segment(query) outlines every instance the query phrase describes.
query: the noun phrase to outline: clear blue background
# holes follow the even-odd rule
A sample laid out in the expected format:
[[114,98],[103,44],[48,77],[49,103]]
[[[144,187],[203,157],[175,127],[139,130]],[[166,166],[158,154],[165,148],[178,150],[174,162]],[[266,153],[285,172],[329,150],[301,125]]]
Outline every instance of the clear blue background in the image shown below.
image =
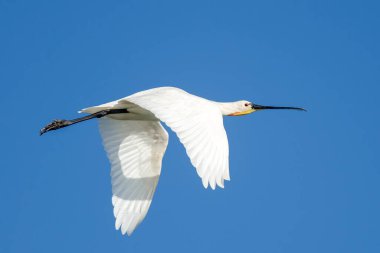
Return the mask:
[[[0,0],[0,105],[2,109],[1,125],[0,196],[0,252],[319,252],[380,252],[380,189],[379,136],[380,28],[379,1],[71,1],[14,1]],[[248,116],[225,118],[225,126],[229,137],[231,178],[224,190],[205,190],[185,154],[184,149],[172,132],[168,149],[163,161],[162,175],[148,216],[129,239],[114,229],[108,161],[102,148],[96,120],[38,137],[38,130],[54,118],[75,118],[77,109],[106,102],[149,88],[168,85],[180,87],[192,93],[219,101],[250,100],[260,104],[305,106],[308,113],[292,111],[263,111]]]

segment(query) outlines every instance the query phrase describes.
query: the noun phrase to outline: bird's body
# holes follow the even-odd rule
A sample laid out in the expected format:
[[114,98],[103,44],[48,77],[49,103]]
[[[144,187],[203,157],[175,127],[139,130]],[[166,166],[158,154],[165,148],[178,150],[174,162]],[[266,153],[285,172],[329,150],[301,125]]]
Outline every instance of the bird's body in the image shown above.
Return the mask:
[[302,109],[291,107],[281,107],[259,106],[244,100],[230,103],[219,103],[196,96],[174,87],[162,87],[136,93],[130,96],[108,103],[84,109],[79,112],[92,114],[74,121],[54,122],[41,130],[41,133],[95,117],[99,118],[100,130],[104,146],[111,164],[111,172],[114,213],[116,220],[115,225],[116,229],[120,228],[123,234],[127,233],[130,235],[147,214],[160,175],[162,161],[168,142],[168,134],[159,121],[162,121],[174,131],[183,145],[205,188],[209,186],[214,189],[218,186],[224,189],[224,180],[229,180],[229,150],[227,137],[223,124],[223,115],[241,115],[250,113],[260,109]]

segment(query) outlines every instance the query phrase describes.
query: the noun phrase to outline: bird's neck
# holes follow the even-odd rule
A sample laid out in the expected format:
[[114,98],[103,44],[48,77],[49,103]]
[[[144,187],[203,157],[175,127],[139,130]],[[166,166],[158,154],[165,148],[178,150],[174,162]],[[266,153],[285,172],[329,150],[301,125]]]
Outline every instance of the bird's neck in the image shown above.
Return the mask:
[[226,102],[220,103],[222,102],[217,102],[217,104],[221,111],[224,116],[225,116],[229,115],[238,111],[237,107],[236,102]]

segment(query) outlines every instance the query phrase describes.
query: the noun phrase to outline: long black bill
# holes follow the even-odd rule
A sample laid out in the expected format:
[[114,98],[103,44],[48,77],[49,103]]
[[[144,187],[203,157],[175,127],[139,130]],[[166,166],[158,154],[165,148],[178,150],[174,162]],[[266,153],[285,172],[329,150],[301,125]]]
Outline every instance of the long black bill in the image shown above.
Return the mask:
[[254,104],[252,104],[252,109],[258,110],[273,109],[285,109],[296,110],[307,111],[303,108],[297,107],[284,107],[270,106],[266,106]]

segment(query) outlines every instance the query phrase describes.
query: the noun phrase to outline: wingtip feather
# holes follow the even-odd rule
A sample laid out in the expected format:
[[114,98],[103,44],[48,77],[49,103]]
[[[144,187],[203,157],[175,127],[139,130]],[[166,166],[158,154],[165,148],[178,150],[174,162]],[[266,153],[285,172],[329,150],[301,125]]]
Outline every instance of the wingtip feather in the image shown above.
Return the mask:
[[205,189],[209,188],[208,187],[208,180],[204,178],[202,178],[202,183]]
[[218,178],[218,180],[216,182],[217,184],[220,188],[224,188],[224,180],[222,178]]
[[210,180],[210,185],[213,191],[214,189],[215,191],[216,185],[216,184],[215,180],[211,179],[213,180]]

